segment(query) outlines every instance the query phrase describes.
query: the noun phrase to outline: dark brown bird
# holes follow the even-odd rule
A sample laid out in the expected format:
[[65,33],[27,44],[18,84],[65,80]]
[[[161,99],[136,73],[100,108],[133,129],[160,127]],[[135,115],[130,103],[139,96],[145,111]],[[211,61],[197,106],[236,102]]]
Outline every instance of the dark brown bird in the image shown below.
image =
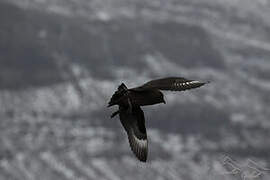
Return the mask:
[[128,89],[124,83],[119,86],[117,91],[113,94],[108,104],[108,108],[114,105],[119,105],[119,110],[115,112],[111,115],[111,119],[119,113],[120,120],[123,126],[127,133],[131,149],[139,160],[146,163],[148,151],[148,147],[147,134],[145,126],[145,121],[144,114],[140,106],[152,105],[162,103],[166,104],[163,93],[160,90],[183,91],[203,86],[203,85],[207,83],[193,80],[189,80],[184,78],[178,77],[169,77],[167,78],[159,79],[150,81],[141,86],[129,89]]

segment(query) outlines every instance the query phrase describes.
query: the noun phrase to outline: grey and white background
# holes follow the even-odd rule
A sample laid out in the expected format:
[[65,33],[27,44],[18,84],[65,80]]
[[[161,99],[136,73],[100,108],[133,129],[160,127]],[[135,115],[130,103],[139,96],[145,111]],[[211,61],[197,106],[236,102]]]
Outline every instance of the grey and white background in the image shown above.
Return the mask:
[[[138,180],[226,180],[253,179],[269,180],[270,172],[263,169],[270,166],[270,13],[270,1],[265,0],[87,0],[0,0],[0,180]],[[149,141],[149,162],[143,165],[131,153],[125,133],[118,119],[109,119],[110,114],[114,111],[105,107],[112,93],[122,81],[130,87],[139,85],[151,79],[166,76],[180,76],[203,81],[210,80],[212,83],[198,89],[180,93],[165,93],[167,104],[150,107],[144,107]],[[231,175],[224,173],[231,170],[228,164],[222,164],[221,158],[225,155],[233,159],[241,165],[241,171]],[[248,166],[251,159],[261,167],[261,176],[255,177],[254,173],[258,171]]]

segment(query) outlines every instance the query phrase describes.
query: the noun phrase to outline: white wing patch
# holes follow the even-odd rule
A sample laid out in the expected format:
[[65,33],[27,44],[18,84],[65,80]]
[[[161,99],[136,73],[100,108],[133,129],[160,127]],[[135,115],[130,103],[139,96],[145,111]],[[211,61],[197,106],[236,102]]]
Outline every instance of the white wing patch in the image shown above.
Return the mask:
[[181,83],[175,82],[173,86],[178,88],[182,87],[183,88],[186,86],[196,84],[201,82],[198,81],[189,81],[191,82],[187,82]]
[[145,149],[147,148],[147,140],[145,139],[138,139],[134,134],[133,132],[132,134],[133,138],[134,138],[137,143],[137,144],[140,148]]
[[190,81],[192,82],[188,82],[191,84],[201,83],[198,81]]
[[146,162],[147,158],[148,150],[148,143],[147,139],[141,139],[137,138],[133,131],[134,130],[131,130],[128,136],[129,138],[130,145],[131,149],[138,159],[142,161]]

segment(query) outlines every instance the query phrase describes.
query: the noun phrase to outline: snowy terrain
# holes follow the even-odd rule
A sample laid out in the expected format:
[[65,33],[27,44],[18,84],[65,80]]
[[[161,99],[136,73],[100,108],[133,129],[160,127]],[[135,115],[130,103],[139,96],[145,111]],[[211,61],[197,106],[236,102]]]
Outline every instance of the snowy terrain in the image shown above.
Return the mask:
[[[210,180],[259,179],[266,180],[270,178],[270,171],[265,168],[270,168],[270,34],[270,0],[169,0],[165,2],[160,0],[0,0],[0,163],[0,179],[23,180],[47,180],[98,179],[105,180],[138,179],[153,180]],[[130,87],[139,85],[151,79],[166,76],[182,76],[203,81],[210,80],[210,84],[198,89],[181,93],[173,92],[165,92],[167,105],[157,105],[153,107],[144,107],[149,140],[149,161],[145,164],[140,163],[131,153],[125,133],[118,120],[108,118],[113,111],[105,108],[112,93],[122,81]],[[237,163],[241,170],[231,175],[232,168],[227,161]]]

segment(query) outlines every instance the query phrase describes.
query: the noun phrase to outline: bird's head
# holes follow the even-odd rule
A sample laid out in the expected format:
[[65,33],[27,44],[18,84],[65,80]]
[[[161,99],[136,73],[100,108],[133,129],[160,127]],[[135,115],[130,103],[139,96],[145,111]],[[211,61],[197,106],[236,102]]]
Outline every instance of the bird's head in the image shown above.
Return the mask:
[[122,98],[123,98],[127,91],[128,90],[124,83],[123,83],[118,87],[117,91],[115,91],[110,100],[108,104],[108,107],[112,107],[111,106],[119,104]]
[[161,92],[161,97],[160,95],[161,101],[162,103],[166,104],[166,102],[164,98],[164,96]]
[[156,92],[155,90],[155,97],[154,95],[155,103],[162,103],[166,104],[166,101],[165,101],[163,93],[161,91],[157,90]]

